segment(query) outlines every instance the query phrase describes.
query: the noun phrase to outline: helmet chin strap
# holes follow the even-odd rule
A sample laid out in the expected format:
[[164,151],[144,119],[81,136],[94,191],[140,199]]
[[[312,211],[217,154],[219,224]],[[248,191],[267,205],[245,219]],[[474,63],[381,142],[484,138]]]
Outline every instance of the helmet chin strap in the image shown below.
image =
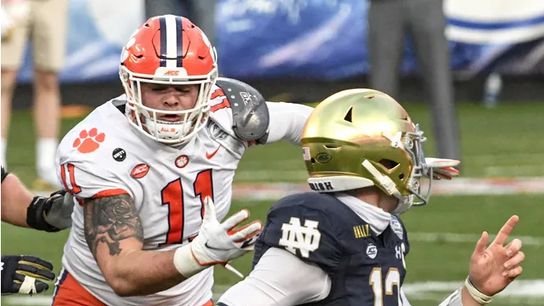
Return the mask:
[[[429,196],[425,197],[421,195],[421,193],[416,191],[412,188],[408,188],[411,193],[411,195],[407,196],[403,196],[399,198],[399,202],[397,207],[394,211],[395,214],[400,214],[407,211],[407,210],[413,206],[419,206],[426,205],[428,201],[429,197]],[[428,195],[430,195],[431,183],[429,183],[427,194]],[[416,197],[419,201],[416,203],[415,199]]]
[[387,176],[378,171],[374,165],[367,160],[364,160],[362,164],[374,177],[378,182],[386,191],[390,196],[394,196],[398,201],[397,206],[393,211],[394,214],[399,214],[408,210],[412,205],[412,195],[407,196],[403,196],[399,191],[396,186],[393,180]]
[[401,198],[397,198],[398,200],[397,206],[393,211],[392,213],[397,215],[405,212],[411,208],[413,201],[413,195],[408,195],[410,196],[402,196]]
[[365,159],[362,163],[363,167],[364,167],[371,173],[381,186],[385,189],[388,194],[394,196],[398,198],[402,197],[402,196],[399,191],[396,187],[394,181],[390,178],[384,175],[375,168],[369,161]]
[[[208,117],[206,114],[200,113],[196,118],[191,114],[184,115],[184,120],[176,122],[171,122],[158,120],[157,111],[153,111],[142,109],[138,111],[139,115],[138,119],[138,123],[141,127],[141,131],[147,136],[155,140],[168,145],[177,146],[186,144],[190,140],[190,136],[195,134],[199,130],[204,127]],[[197,124],[197,120],[200,120],[201,124]]]

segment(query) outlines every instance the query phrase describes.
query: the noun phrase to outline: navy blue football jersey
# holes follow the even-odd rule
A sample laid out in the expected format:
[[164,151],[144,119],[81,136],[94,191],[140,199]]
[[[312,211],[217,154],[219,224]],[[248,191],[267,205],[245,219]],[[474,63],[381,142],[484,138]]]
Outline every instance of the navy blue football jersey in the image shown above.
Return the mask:
[[[372,232],[369,225],[348,207],[332,195],[310,192],[285,197],[272,206],[268,213],[265,227],[256,244],[253,265],[257,264],[262,255],[271,247],[282,248],[292,253],[302,260],[320,266],[330,277],[332,281],[331,291],[327,298],[321,301],[306,305],[352,305],[363,306],[386,305],[400,305],[399,289],[405,278],[405,267],[404,258],[409,249],[406,231],[400,220],[394,215],[389,225],[379,236]],[[375,302],[380,299],[383,303]]]

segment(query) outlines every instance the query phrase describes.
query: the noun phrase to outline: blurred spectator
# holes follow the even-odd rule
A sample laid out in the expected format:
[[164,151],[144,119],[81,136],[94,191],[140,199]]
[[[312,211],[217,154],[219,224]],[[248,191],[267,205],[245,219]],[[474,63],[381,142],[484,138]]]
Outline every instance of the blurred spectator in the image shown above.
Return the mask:
[[369,30],[370,87],[379,90],[383,91],[392,96],[398,96],[398,73],[402,59],[405,34],[408,30],[413,40],[418,63],[430,101],[433,125],[437,147],[437,153],[440,157],[458,159],[460,158],[459,138],[455,107],[453,99],[453,87],[450,66],[448,43],[445,37],[445,20],[442,0],[370,0],[368,16]]
[[56,177],[54,159],[58,142],[57,138],[59,130],[61,101],[59,84],[57,75],[63,64],[65,53],[68,0],[2,0],[2,6],[8,16],[16,16],[6,35],[2,34],[1,59],[1,67],[2,87],[1,98],[2,104],[1,161],[5,166],[5,157],[12,100],[16,83],[17,72],[22,62],[27,41],[32,41],[34,72],[34,85],[33,111],[34,121],[37,138],[36,147],[36,164],[39,181],[42,185],[49,185],[60,186]]
[[155,16],[167,14],[181,15],[188,18],[200,27],[202,31],[206,34],[212,45],[216,45],[215,38],[215,12],[216,0],[145,0],[145,11],[146,19]]
[[496,72],[491,72],[487,77],[485,81],[484,88],[484,92],[483,103],[485,107],[489,108],[493,108],[497,105],[498,101],[502,88],[502,78],[500,73]]

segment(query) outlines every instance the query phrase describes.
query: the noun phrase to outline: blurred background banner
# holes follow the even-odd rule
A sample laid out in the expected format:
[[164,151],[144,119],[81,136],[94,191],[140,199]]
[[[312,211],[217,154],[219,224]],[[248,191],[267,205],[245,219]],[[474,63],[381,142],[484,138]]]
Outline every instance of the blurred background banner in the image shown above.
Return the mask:
[[444,10],[448,20],[446,34],[452,45],[452,60],[457,63],[452,67],[457,70],[462,70],[470,75],[482,72],[496,71],[504,74],[517,75],[543,74],[544,70],[544,0],[518,0],[514,1],[506,0],[444,0]]
[[[216,19],[216,33],[221,75],[242,78],[314,78],[335,80],[367,74],[369,65],[366,44],[368,2],[359,0],[218,0]],[[446,0],[444,7],[448,21],[447,34],[452,55],[452,68],[458,76],[470,77],[495,71],[509,75],[542,75],[544,71],[544,0]],[[61,81],[65,83],[112,80],[117,77],[120,50],[134,29],[145,20],[142,0],[70,0],[70,9],[67,60],[61,75]],[[403,73],[412,73],[417,69],[409,38],[407,40],[405,58],[402,69]],[[31,80],[30,56],[27,51],[26,61],[19,77],[24,83]]]

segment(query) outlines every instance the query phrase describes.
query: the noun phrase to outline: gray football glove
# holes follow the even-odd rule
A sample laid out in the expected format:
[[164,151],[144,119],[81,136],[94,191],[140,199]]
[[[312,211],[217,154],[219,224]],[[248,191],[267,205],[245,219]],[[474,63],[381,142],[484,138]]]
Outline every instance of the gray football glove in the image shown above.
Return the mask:
[[56,232],[71,226],[71,214],[73,210],[73,196],[63,190],[59,190],[51,194],[50,197],[46,197],[38,196],[34,197],[27,209],[27,224],[33,228],[49,232]]
[[52,204],[48,212],[44,216],[46,222],[55,227],[62,230],[66,228],[71,227],[72,222],[71,215],[73,211],[74,201],[74,196],[69,193],[65,193],[61,201],[60,199],[55,199]]

